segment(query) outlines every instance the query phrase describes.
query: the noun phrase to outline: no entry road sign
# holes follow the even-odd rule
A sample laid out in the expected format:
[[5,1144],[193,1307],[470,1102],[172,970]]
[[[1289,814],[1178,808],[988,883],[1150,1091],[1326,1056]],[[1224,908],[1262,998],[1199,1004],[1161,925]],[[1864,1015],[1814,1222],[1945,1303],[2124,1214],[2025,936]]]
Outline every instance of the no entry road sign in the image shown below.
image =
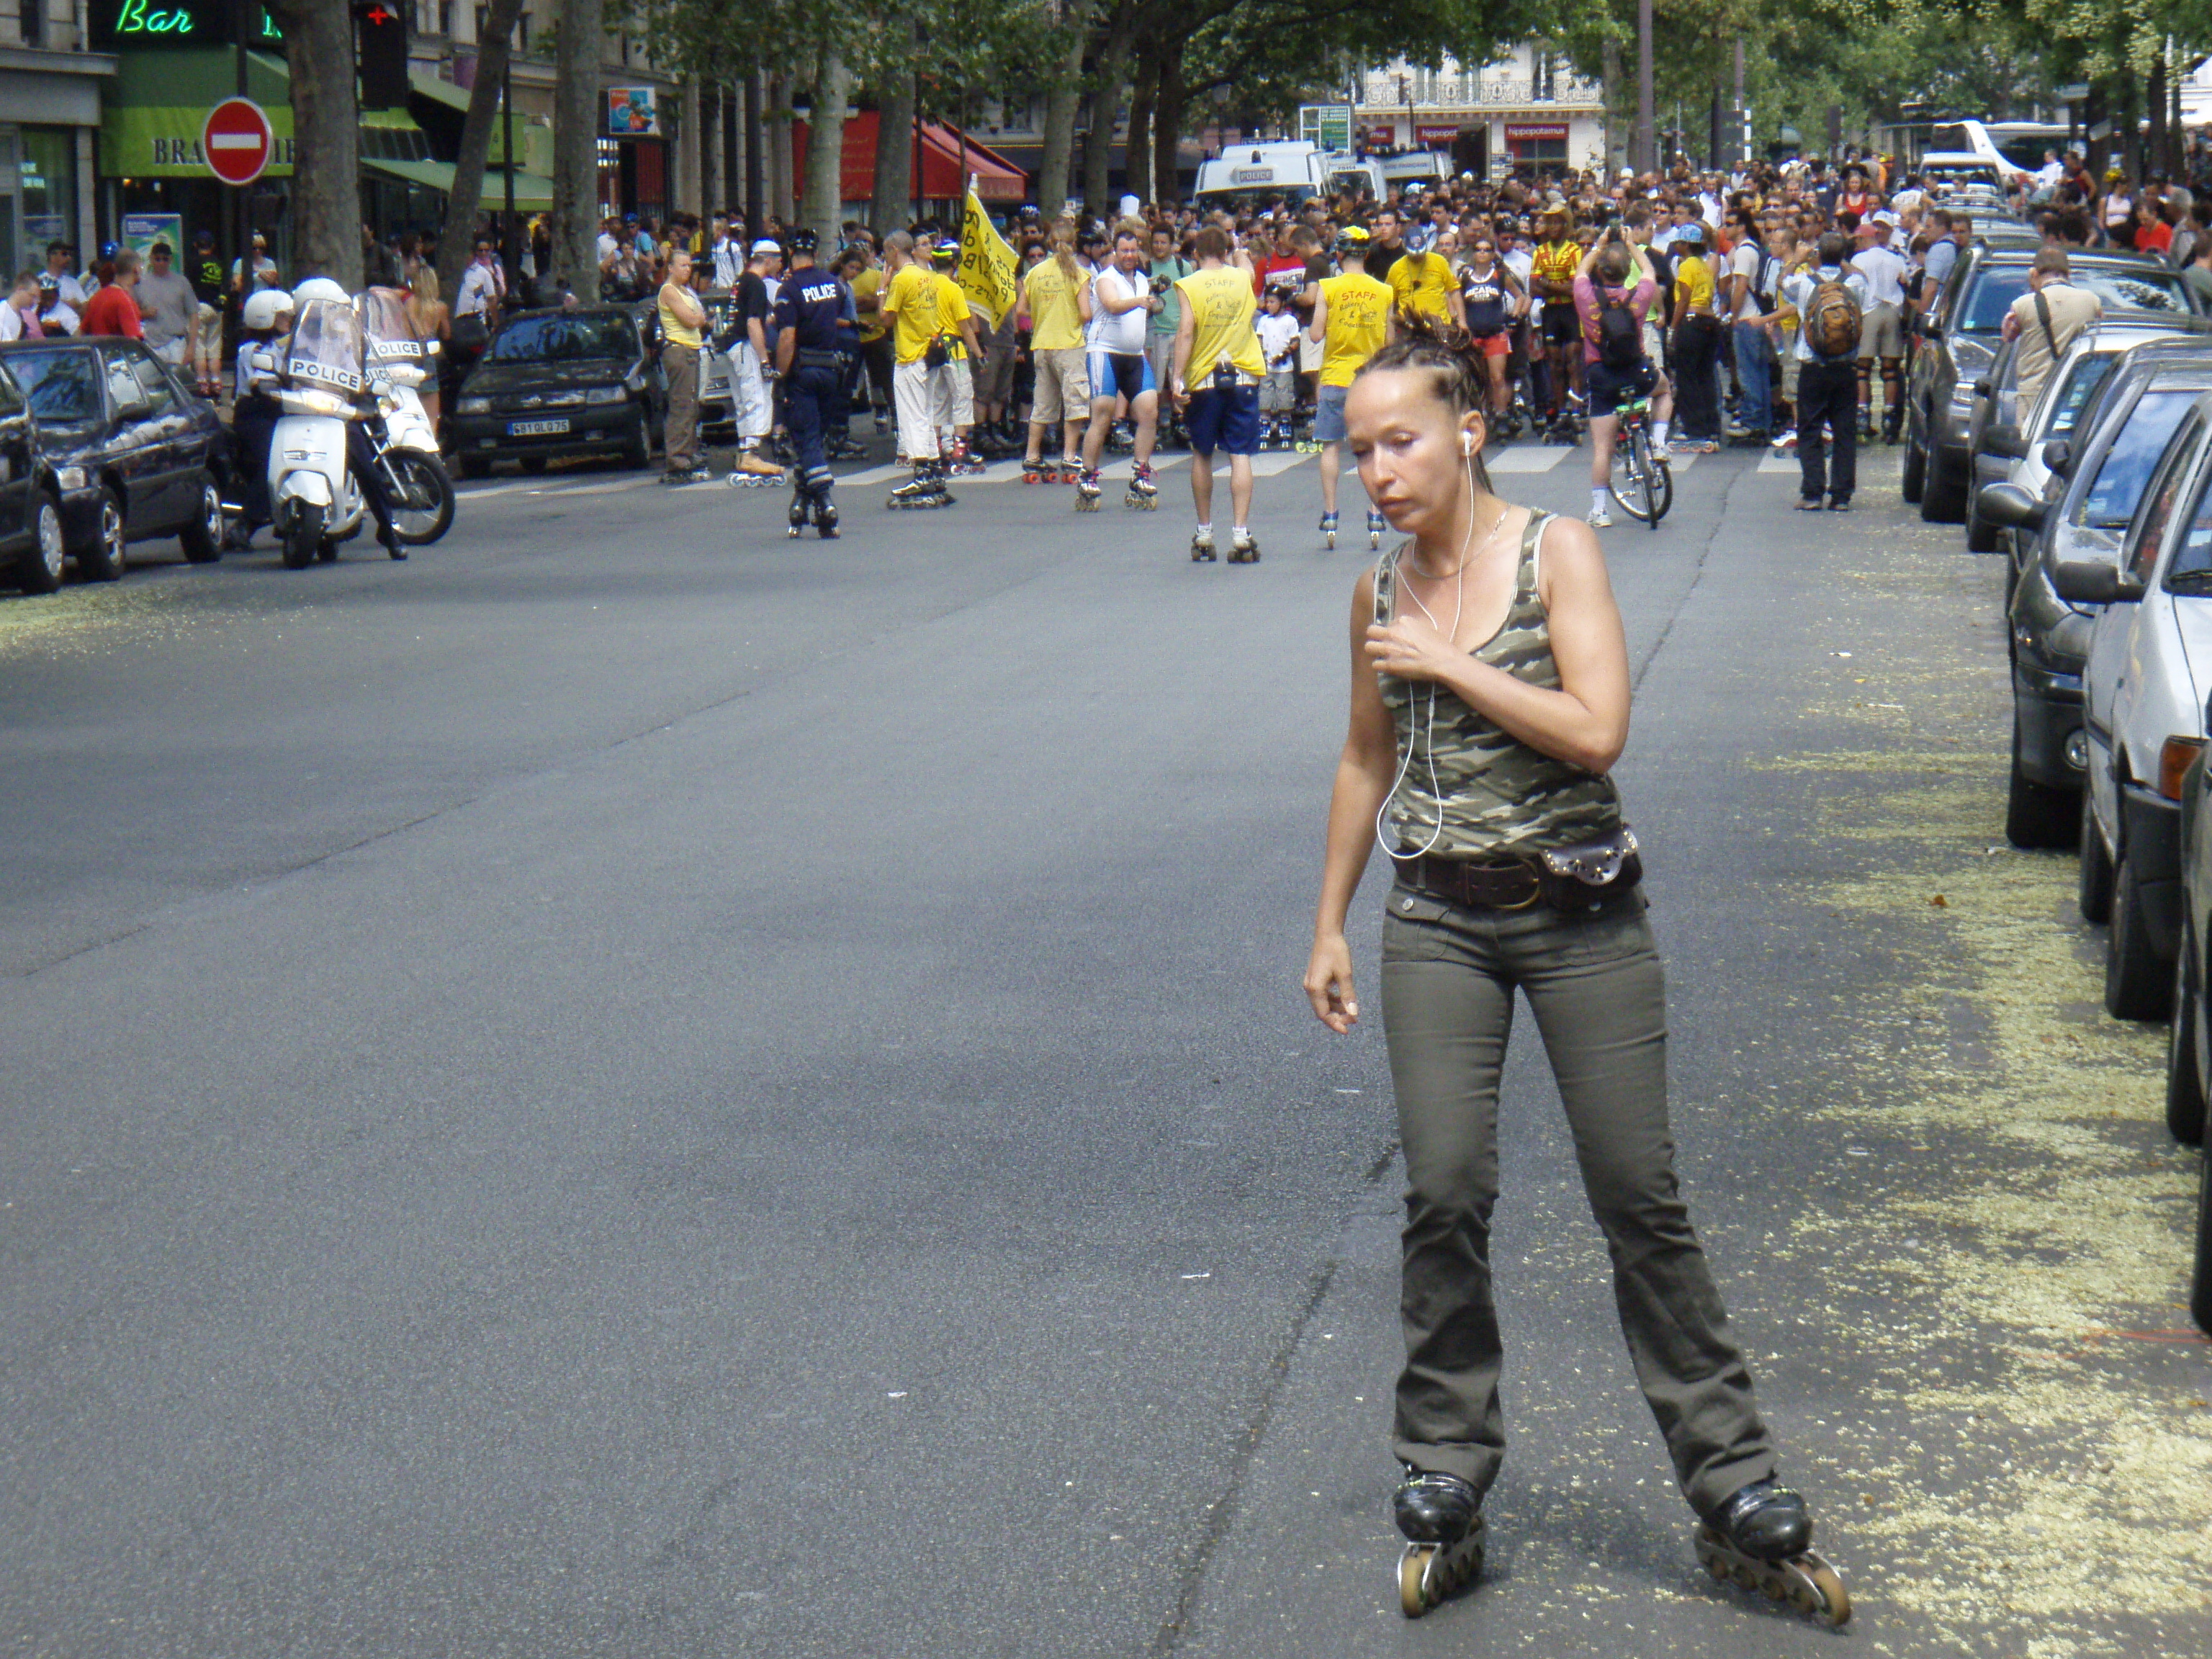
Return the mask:
[[255,102],[243,97],[233,97],[220,103],[210,112],[203,130],[202,155],[209,167],[221,181],[237,187],[251,184],[262,174],[273,153],[273,133],[267,116]]

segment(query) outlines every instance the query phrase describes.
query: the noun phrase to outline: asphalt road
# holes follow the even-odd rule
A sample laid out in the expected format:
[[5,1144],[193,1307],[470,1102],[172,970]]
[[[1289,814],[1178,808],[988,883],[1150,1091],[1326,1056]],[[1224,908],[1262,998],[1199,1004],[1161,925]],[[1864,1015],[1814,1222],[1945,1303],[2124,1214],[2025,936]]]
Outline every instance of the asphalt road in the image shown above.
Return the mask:
[[[1389,1492],[1398,1161],[1381,1033],[1331,1038],[1297,994],[1344,696],[1346,596],[1364,550],[1319,550],[1313,463],[1285,455],[1260,484],[1261,565],[1192,567],[1182,471],[1157,515],[1069,513],[1066,492],[971,483],[951,511],[891,515],[848,486],[842,542],[785,541],[781,492],[663,489],[602,473],[471,489],[451,538],[402,567],[356,550],[337,568],[286,574],[269,551],[0,607],[0,1650],[25,1656],[1066,1656],[2176,1654],[2212,1650],[2212,1357],[2179,1308],[2196,1163],[2161,1127],[2161,1036],[2106,1020],[2069,860],[2002,847],[2005,685],[1996,566],[1905,514],[1882,452],[1850,516],[1792,514],[1793,482],[1740,454],[1699,459],[1662,529],[1607,533],[1639,685],[1623,781],[1670,966],[1682,1173],[1774,1425],[1859,1611],[1835,1634],[1705,1580],[1626,1363],[1542,1055],[1525,1027],[1509,1069],[1498,1240],[1514,1453],[1491,1503],[1492,1571],[1474,1593],[1415,1625],[1395,1611]],[[1510,495],[1574,511],[1587,501],[1580,459],[1499,477]],[[1357,943],[1370,987],[1379,872],[1363,896]]]

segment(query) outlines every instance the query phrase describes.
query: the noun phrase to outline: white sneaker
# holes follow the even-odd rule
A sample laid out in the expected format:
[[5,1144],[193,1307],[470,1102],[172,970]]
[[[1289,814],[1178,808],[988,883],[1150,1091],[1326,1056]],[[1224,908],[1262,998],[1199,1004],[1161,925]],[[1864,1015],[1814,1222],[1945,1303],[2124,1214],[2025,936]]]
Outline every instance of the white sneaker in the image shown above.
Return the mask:
[[1608,511],[1601,506],[1592,509],[1586,520],[1591,527],[1601,529],[1612,527],[1613,522]]

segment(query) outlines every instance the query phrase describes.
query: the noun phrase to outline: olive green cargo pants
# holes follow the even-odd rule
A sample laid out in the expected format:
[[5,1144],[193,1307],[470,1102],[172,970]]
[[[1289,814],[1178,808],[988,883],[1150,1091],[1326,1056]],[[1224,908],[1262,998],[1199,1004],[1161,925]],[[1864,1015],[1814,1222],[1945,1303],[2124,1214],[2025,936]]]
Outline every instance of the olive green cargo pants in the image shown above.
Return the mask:
[[1753,1403],[1752,1382],[1677,1188],[1668,1118],[1663,974],[1638,890],[1583,915],[1540,906],[1516,912],[1462,908],[1401,884],[1389,894],[1382,944],[1382,1007],[1409,1181],[1403,1242],[1401,1316],[1407,1358],[1397,1388],[1394,1447],[1401,1460],[1424,1470],[1453,1473],[1486,1492],[1499,1473],[1505,1441],[1498,1386],[1502,1357],[1489,1257],[1490,1222],[1498,1188],[1497,1121],[1499,1081],[1517,988],[1528,998],[1557,1079],[1588,1196],[1611,1254],[1617,1308],[1639,1383],[1663,1435],[1683,1493],[1701,1514],[1773,1469],[1773,1449]]

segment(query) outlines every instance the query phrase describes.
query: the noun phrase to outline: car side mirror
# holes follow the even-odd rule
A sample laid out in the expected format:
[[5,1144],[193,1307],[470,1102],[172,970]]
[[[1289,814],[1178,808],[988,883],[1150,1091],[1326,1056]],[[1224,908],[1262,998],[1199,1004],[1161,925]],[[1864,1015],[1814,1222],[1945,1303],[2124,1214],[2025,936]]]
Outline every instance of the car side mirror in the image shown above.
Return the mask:
[[2052,585],[2060,598],[2075,604],[2101,605],[2138,601],[2146,591],[2142,583],[2115,563],[2099,561],[2059,562],[2051,568]]
[[1989,376],[1983,376],[1976,379],[1972,384],[1972,389],[1976,395],[1985,398],[1993,395],[1994,389],[1992,381]]
[[2055,439],[2045,443],[2042,452],[2042,458],[2045,466],[2054,474],[2063,476],[2069,474],[2072,456],[2070,441],[2064,439]]
[[1987,523],[2040,532],[2047,512],[2046,505],[2014,483],[1999,481],[1982,488],[1976,503],[1978,516]]
[[1982,444],[1986,453],[2006,459],[2022,459],[2027,453],[2026,441],[2014,429],[1999,429],[1985,434]]

